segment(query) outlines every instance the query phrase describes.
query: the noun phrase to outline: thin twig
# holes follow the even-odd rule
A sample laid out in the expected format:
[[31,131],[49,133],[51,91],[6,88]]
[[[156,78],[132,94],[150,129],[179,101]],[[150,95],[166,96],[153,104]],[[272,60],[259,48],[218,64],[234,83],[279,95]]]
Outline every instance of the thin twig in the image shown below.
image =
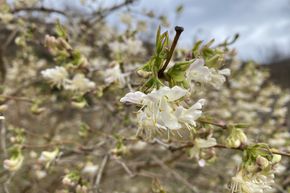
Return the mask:
[[197,188],[195,187],[186,179],[176,171],[171,168],[158,159],[156,156],[152,156],[152,157],[157,164],[158,164],[165,170],[172,174],[175,178],[181,182],[186,186],[193,192],[198,192]]
[[126,163],[119,159],[114,159],[115,161],[121,165],[128,174],[130,177],[134,177],[135,175],[129,168],[126,164]]
[[[172,146],[171,145],[168,149],[173,152],[176,151],[185,149],[190,148],[194,146],[194,143],[187,143],[187,144],[180,146],[176,147]],[[242,151],[246,149],[246,147],[231,148],[221,144],[216,144],[218,145],[212,146],[214,148],[229,149]],[[269,151],[274,154],[277,154],[283,156],[290,157],[290,153],[286,152],[277,151],[277,150],[270,149]]]
[[93,16],[91,20],[91,21],[88,22],[91,24],[91,25],[102,20],[108,15],[112,12],[117,10],[125,6],[129,6],[128,5],[133,3],[137,0],[125,0],[125,1],[119,4],[113,5],[113,6],[109,8],[103,9],[96,11],[91,15]]
[[99,170],[97,176],[94,187],[94,190],[95,188],[98,193],[99,191],[99,187],[104,171],[105,168],[110,157],[110,155],[108,154],[106,155],[105,155],[103,159]]
[[6,132],[5,121],[5,117],[0,115],[0,121],[1,137],[1,148],[3,152],[5,157],[7,157],[6,144]]
[[11,10],[11,13],[18,13],[23,11],[26,12],[35,12],[33,11],[39,12],[52,13],[56,13],[66,16],[68,15],[63,11],[55,9],[43,7],[22,7],[20,8],[16,8]]
[[227,129],[228,127],[228,125],[226,124],[219,123],[210,121],[208,120],[200,119],[197,121],[201,123],[213,125],[219,127],[223,129]]
[[31,103],[34,101],[31,99],[23,97],[11,96],[4,95],[0,95],[0,98],[3,98],[7,100],[5,101],[9,100],[22,101]]

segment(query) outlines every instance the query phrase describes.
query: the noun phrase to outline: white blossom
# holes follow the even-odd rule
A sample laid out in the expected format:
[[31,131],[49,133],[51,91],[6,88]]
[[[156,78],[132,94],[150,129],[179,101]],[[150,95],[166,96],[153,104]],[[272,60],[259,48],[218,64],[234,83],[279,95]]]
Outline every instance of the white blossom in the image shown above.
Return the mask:
[[186,77],[189,82],[195,81],[198,82],[202,83],[209,84],[216,88],[220,88],[223,83],[224,83],[226,79],[225,76],[229,76],[230,74],[230,69],[226,68],[221,70],[218,70],[214,68],[210,68],[205,65],[205,61],[202,59],[196,59],[189,67],[187,71],[186,72]]
[[71,179],[69,179],[71,178],[67,175],[66,174],[62,180],[63,185],[70,186],[74,186],[77,184]]
[[51,84],[56,86],[59,87],[63,86],[66,82],[68,77],[68,73],[66,69],[63,67],[57,66],[54,68],[52,68],[41,71],[42,76],[50,82]]
[[157,129],[167,130],[175,130],[183,128],[185,125],[187,129],[188,128],[196,126],[195,120],[201,116],[201,109],[205,101],[204,99],[199,100],[196,104],[193,105],[188,109],[178,104],[177,105],[177,101],[188,94],[188,91],[178,86],[171,88],[165,86],[158,90],[154,90],[147,95],[139,91],[135,92],[131,92],[125,95],[120,101],[124,103],[127,102],[136,104],[142,106],[137,115],[137,119],[139,124],[139,129],[143,130],[144,129],[150,133]]
[[111,51],[116,54],[117,53],[122,53],[124,52],[125,54],[126,46],[127,48],[126,44],[123,43],[118,41],[113,41],[115,42],[110,42],[108,45]]
[[134,92],[127,93],[124,97],[123,96],[120,100],[120,102],[124,103],[128,102],[130,103],[137,104],[141,105],[143,102],[143,101],[147,95],[142,92],[138,91]]
[[50,163],[54,161],[60,153],[58,149],[53,150],[55,151],[48,152],[50,151],[45,151],[41,152],[41,154],[38,160],[40,162],[46,164],[46,167],[49,167]]
[[121,14],[120,19],[120,21],[124,23],[125,24],[130,25],[132,22],[132,16],[128,13],[123,13],[125,14]]
[[198,147],[199,149],[212,147],[216,145],[217,145],[216,139],[211,137],[207,139],[205,139],[199,138],[195,139],[195,144],[194,142],[195,147]]
[[145,50],[143,46],[143,45],[142,41],[135,39],[125,39],[124,42],[115,41],[108,44],[109,47],[111,51],[115,54],[124,54],[131,55],[135,56],[144,52]]
[[93,164],[89,162],[90,163],[87,163],[84,167],[82,171],[82,173],[87,174],[91,176],[93,176],[97,171],[99,167],[98,165],[93,165]]
[[176,114],[177,117],[180,122],[181,122],[195,126],[196,126],[195,120],[196,120],[201,116],[202,112],[201,110],[203,106],[205,103],[205,99],[201,99],[193,105],[188,109],[185,109],[185,108],[181,106],[177,107]]
[[266,175],[261,174],[263,173],[250,174],[246,175],[242,169],[237,175],[232,178],[231,191],[233,193],[264,193],[268,192],[272,190],[271,184],[275,183],[274,182],[274,174]]
[[125,78],[126,74],[124,72],[123,74],[120,68],[120,65],[117,65],[112,68],[106,69],[104,73],[106,85],[107,83],[108,85],[116,82],[120,84],[121,87],[124,87],[126,83]]
[[193,80],[199,82],[206,83],[204,82],[209,82],[211,79],[211,73],[210,69],[206,66],[205,67],[205,63],[203,59],[196,59],[189,67],[186,73],[186,78],[187,76],[188,81],[192,81]]
[[86,78],[83,74],[76,74],[73,78],[73,79],[68,82],[69,83],[65,85],[65,89],[74,91],[84,93],[88,92],[95,88],[95,83]]
[[47,176],[47,172],[43,170],[37,170],[35,171],[35,175],[38,179],[42,179]]
[[13,157],[9,159],[4,160],[3,165],[4,168],[12,172],[14,172],[18,170],[19,170],[19,169],[22,165],[24,158],[21,154],[17,155],[19,156]]

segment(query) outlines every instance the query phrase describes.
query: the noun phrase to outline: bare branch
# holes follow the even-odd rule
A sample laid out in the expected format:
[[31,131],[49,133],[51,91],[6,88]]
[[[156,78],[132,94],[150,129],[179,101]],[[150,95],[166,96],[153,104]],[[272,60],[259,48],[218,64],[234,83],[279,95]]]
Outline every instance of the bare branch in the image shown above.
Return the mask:
[[11,13],[16,14],[14,13],[25,12],[38,12],[51,13],[55,13],[60,14],[66,16],[68,16],[66,15],[68,14],[63,11],[51,8],[41,7],[23,7],[19,8],[16,8],[11,10]]
[[99,170],[97,176],[95,183],[94,190],[95,188],[98,193],[99,191],[99,187],[104,171],[105,168],[110,157],[110,155],[108,154],[106,155],[105,155],[102,162]]

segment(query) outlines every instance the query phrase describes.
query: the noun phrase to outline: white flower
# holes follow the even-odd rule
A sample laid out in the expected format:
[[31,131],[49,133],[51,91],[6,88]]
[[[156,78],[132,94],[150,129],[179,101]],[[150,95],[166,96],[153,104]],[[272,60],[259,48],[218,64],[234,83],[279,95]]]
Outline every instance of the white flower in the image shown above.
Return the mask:
[[47,176],[47,172],[43,170],[37,170],[36,169],[35,174],[38,179],[42,179]]
[[124,87],[126,83],[125,78],[126,75],[121,72],[120,65],[116,65],[115,67],[108,69],[106,69],[105,73],[104,71],[105,81],[107,84],[113,84],[111,83],[117,82],[121,85],[120,86]]
[[163,98],[165,97],[169,102],[172,102],[177,100],[185,96],[188,92],[187,90],[182,88],[178,86],[173,86],[175,87],[171,88],[165,86],[165,87],[160,88],[159,90],[155,90],[150,93],[147,95],[148,99],[154,101],[154,102],[158,101]]
[[125,53],[126,47],[127,47],[126,44],[123,43],[118,41],[113,41],[115,42],[110,42],[108,45],[111,51],[116,54],[121,53]]
[[4,168],[12,172],[14,172],[18,170],[22,165],[24,158],[20,153],[17,157],[13,157],[9,159],[4,160],[3,165]]
[[209,148],[215,146],[217,143],[215,138],[211,137],[210,137],[206,139],[198,138],[195,139],[193,148],[191,148],[189,154],[190,152],[190,157],[195,157],[198,161],[198,163],[200,167],[204,167],[206,163],[206,161],[200,158],[201,152],[201,150],[205,148]]
[[121,22],[123,22],[125,24],[130,25],[132,21],[132,18],[130,14],[129,13],[125,13],[121,15],[120,18]]
[[207,139],[205,139],[199,138],[195,139],[195,144],[194,142],[195,147],[198,147],[199,149],[212,147],[216,145],[217,145],[216,139],[211,137]]
[[209,82],[212,86],[216,88],[220,88],[226,80],[225,76],[231,75],[230,74],[230,70],[228,69],[219,70],[219,71],[213,68],[209,69],[211,70],[211,80]]
[[50,82],[51,84],[56,86],[59,87],[63,86],[67,80],[68,76],[68,73],[64,67],[55,66],[57,67],[53,68],[52,68],[41,71],[42,76]]
[[76,193],[88,193],[88,188],[84,185],[77,185],[76,189]]
[[192,126],[196,126],[195,120],[200,117],[201,113],[201,109],[205,101],[204,99],[198,101],[198,102],[188,109],[185,108],[177,103],[177,101],[188,94],[188,91],[178,86],[171,88],[165,86],[158,90],[154,90],[147,95],[139,91],[135,92],[131,92],[125,95],[120,101],[124,103],[127,102],[136,104],[142,106],[137,115],[137,119],[139,124],[139,130],[149,133],[149,136],[153,132],[159,129],[166,130],[175,130],[183,128],[191,128]]
[[143,105],[146,105],[153,102],[160,102],[161,99],[165,97],[167,101],[172,102],[177,100],[188,94],[188,91],[180,87],[176,86],[172,87],[174,88],[165,87],[167,86],[163,87],[158,90],[153,90],[151,93],[147,94],[147,95],[141,92],[140,91],[127,93],[120,101],[124,103],[126,102]]
[[47,151],[45,151],[41,152],[41,154],[38,160],[39,162],[47,164],[46,165],[46,167],[49,167],[50,163],[54,161],[57,157],[60,154],[59,149],[55,149],[55,150],[51,152]]
[[131,55],[135,56],[144,52],[145,50],[143,46],[143,45],[142,41],[134,39],[125,39],[124,42],[121,42],[117,41],[109,43],[108,45],[111,51],[115,54],[124,54]]
[[185,108],[181,106],[177,107],[176,113],[175,113],[179,121],[181,122],[195,126],[196,126],[196,124],[195,120],[196,120],[201,116],[202,112],[201,110],[203,106],[205,103],[205,99],[201,99],[193,105],[189,109],[185,109]]
[[7,13],[0,13],[0,20],[1,20],[5,23],[6,23],[10,22],[13,18],[14,17],[13,14]]
[[214,68],[210,68],[206,66],[205,65],[205,61],[202,59],[196,59],[189,67],[187,71],[186,72],[186,77],[189,83],[190,82],[194,81],[202,83],[209,84],[216,88],[220,88],[220,86],[226,81],[225,76],[229,76],[230,74],[230,69],[226,68],[227,69],[217,70]]
[[233,128],[230,133],[230,134],[226,139],[226,143],[227,147],[236,148],[240,147],[241,144],[247,144],[248,140],[246,135],[245,134],[241,129]]
[[134,39],[127,39],[125,42],[126,46],[127,44],[126,51],[129,55],[138,56],[136,55],[141,54],[146,50],[143,48],[143,44],[142,41]]
[[70,176],[67,175],[65,176],[64,177],[62,180],[63,185],[68,186],[75,186],[76,184],[71,178],[70,180]]
[[193,80],[199,82],[205,83],[210,81],[211,79],[211,73],[210,69],[206,66],[205,67],[205,63],[203,59],[196,59],[189,67],[186,73],[186,76],[189,82],[191,82]]
[[139,91],[135,92],[132,92],[128,93],[123,97],[120,99],[120,102],[125,103],[129,102],[130,103],[137,104],[141,105],[142,104],[144,99],[147,95]]
[[231,72],[229,68],[224,68],[226,69],[219,70],[219,74],[226,76],[230,76]]
[[260,173],[253,174],[249,174],[247,175],[242,169],[237,175],[232,178],[231,191],[231,192],[244,193],[263,193],[271,191],[272,189],[270,185],[273,183],[274,183],[274,174],[266,175],[264,175]]
[[84,93],[88,92],[95,88],[95,83],[86,78],[83,74],[76,74],[73,79],[68,82],[69,83],[65,85],[65,89],[79,92]]
[[89,162],[89,163],[86,164],[82,171],[82,173],[87,174],[91,176],[93,176],[97,171],[99,167],[98,165],[93,165],[93,164]]

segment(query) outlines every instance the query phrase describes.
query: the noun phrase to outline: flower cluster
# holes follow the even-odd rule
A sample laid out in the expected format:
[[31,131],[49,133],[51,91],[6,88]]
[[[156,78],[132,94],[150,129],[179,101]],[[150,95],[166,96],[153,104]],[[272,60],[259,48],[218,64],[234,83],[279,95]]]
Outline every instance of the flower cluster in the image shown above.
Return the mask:
[[225,76],[229,76],[230,74],[230,69],[226,68],[221,70],[217,70],[216,68],[210,68],[205,65],[205,63],[204,59],[196,59],[190,65],[187,71],[186,72],[186,78],[188,82],[193,82],[191,81],[198,82],[203,84],[207,84],[211,85],[216,88],[220,88],[226,80]]
[[12,172],[14,172],[18,170],[19,170],[22,165],[24,158],[22,154],[21,153],[17,153],[19,154],[13,156],[9,159],[4,160],[3,164],[4,168]]
[[138,112],[137,116],[139,127],[139,133],[143,132],[151,138],[153,134],[158,133],[159,130],[164,130],[169,132],[174,130],[178,130],[184,128],[191,130],[193,130],[196,125],[195,121],[201,116],[202,112],[201,110],[203,105],[205,104],[205,100],[201,99],[190,107],[186,108],[183,106],[178,104],[178,100],[184,97],[189,93],[187,90],[177,86],[171,88],[167,87],[163,87],[158,90],[153,90],[150,94],[145,94],[139,91],[135,92],[131,92],[125,95],[120,101],[124,103],[128,102],[142,106]]
[[281,159],[281,155],[267,153],[267,151],[263,148],[268,148],[263,145],[257,145],[249,147],[245,152],[243,164],[241,168],[237,174],[232,178],[231,192],[244,193],[254,193],[267,192],[271,192],[272,188],[271,186],[274,182],[274,175],[273,171],[278,163],[279,163]]
[[[51,85],[59,88],[63,88],[66,90],[72,91],[80,95],[82,95],[88,92],[93,90],[96,86],[94,82],[88,79],[83,73],[77,72],[78,68],[88,68],[88,62],[86,58],[77,51],[74,51],[66,40],[62,37],[56,38],[52,36],[47,35],[45,39],[45,45],[50,49],[51,53],[55,56],[57,61],[65,66],[58,66],[41,71],[42,76],[51,83]],[[75,70],[74,75],[70,75],[67,69]],[[64,31],[59,25],[58,29]],[[68,58],[73,58],[70,62]],[[73,76],[71,79],[68,77]],[[66,36],[63,33],[62,36]]]

